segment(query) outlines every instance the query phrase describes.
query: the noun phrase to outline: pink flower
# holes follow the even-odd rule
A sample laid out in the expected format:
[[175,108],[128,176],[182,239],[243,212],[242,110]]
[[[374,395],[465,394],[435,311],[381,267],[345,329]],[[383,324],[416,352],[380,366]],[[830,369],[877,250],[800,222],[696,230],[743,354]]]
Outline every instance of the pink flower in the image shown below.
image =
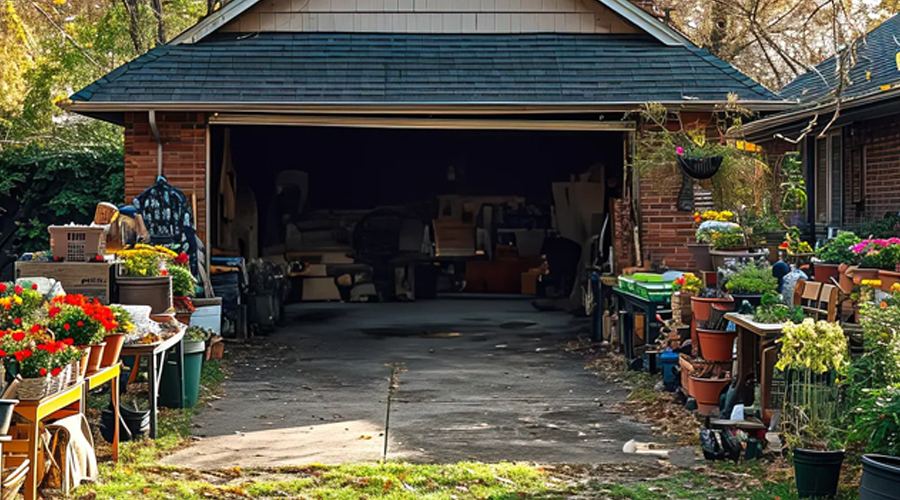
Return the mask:
[[676,154],[679,156],[684,156],[685,152],[683,147],[679,146],[676,149]]

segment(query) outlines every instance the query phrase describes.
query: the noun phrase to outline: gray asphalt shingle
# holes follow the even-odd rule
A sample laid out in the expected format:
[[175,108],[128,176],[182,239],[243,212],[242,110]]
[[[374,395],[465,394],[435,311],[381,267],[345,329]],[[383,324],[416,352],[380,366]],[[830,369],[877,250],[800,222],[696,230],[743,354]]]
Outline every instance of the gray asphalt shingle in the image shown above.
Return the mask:
[[299,102],[632,102],[697,100],[722,101],[732,92],[744,100],[773,100],[776,95],[703,49],[666,46],[649,36],[618,35],[521,34],[517,35],[333,33],[263,33],[250,35],[216,34],[198,43],[158,47],[119,68],[72,96],[73,101],[110,102]]

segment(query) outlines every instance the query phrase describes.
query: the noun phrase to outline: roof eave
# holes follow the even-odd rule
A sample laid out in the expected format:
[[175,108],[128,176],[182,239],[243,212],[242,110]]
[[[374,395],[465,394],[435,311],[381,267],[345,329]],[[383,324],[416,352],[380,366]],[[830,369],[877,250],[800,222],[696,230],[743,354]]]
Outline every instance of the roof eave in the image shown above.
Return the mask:
[[[71,101],[60,106],[68,111],[82,114],[140,112],[146,111],[215,112],[246,112],[280,114],[303,113],[364,114],[413,114],[426,113],[453,114],[486,114],[503,113],[514,114],[620,112],[624,113],[636,111],[645,102],[417,102],[413,103],[405,102],[396,103],[382,102],[330,102],[308,103],[286,102],[263,102],[257,103],[235,102],[109,102]],[[712,111],[726,105],[726,101],[692,101],[663,101],[659,103],[673,109],[683,110]],[[786,110],[793,104],[784,101],[749,100],[739,101],[740,105],[752,111],[763,112],[773,112]]]

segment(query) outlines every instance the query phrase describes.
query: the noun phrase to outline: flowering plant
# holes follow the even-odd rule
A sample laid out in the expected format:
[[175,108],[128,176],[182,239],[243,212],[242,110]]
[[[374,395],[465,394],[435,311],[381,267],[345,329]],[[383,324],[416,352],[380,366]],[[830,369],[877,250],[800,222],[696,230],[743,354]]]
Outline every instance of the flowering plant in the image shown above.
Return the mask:
[[900,238],[890,238],[888,239],[867,239],[862,241],[851,247],[852,252],[859,256],[860,260],[859,267],[870,268],[875,268],[885,270],[895,270],[897,263],[900,262]]
[[775,341],[781,344],[781,357],[776,365],[778,369],[784,371],[789,369],[808,370],[816,374],[820,374],[830,371],[841,372],[846,368],[850,358],[847,339],[840,325],[822,320],[816,321],[811,318],[807,318],[799,324],[786,323],[783,327],[783,337]]
[[727,210],[719,211],[708,210],[703,212],[694,212],[694,218],[695,222],[699,223],[707,221],[734,222],[735,218],[735,214],[732,212]]
[[43,295],[38,292],[36,284],[25,284],[22,286],[11,283],[0,283],[0,328],[9,328],[18,327],[32,319],[35,313],[41,306],[44,300]]
[[858,263],[860,259],[860,255],[852,249],[861,242],[860,238],[852,232],[840,232],[836,237],[830,240],[820,248],[816,250],[816,257],[828,264],[839,264],[844,263],[852,265]]
[[673,290],[695,294],[699,293],[703,285],[702,280],[692,273],[685,273],[673,282]]
[[696,238],[699,243],[713,244],[716,237],[723,234],[736,235],[743,237],[743,230],[737,223],[710,220],[702,222],[696,231]]
[[100,342],[107,333],[114,333],[119,326],[115,313],[109,308],[99,303],[96,299],[88,300],[82,295],[66,295],[55,297],[47,306],[47,314],[49,318],[48,327],[61,339],[72,339],[77,346],[91,345]]
[[812,253],[813,249],[808,242],[802,240],[802,236],[800,230],[792,226],[786,234],[786,239],[779,247],[780,249],[784,249],[791,255],[805,254]]

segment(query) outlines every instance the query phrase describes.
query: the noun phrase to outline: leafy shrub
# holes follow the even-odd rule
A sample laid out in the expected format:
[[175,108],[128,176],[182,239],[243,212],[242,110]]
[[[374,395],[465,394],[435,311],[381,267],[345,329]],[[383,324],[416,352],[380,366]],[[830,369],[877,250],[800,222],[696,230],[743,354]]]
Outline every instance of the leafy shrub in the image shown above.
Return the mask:
[[860,243],[860,238],[855,234],[851,232],[840,232],[838,236],[828,241],[820,248],[816,252],[816,256],[825,263],[832,264],[839,264],[843,263],[850,264],[857,264],[860,259],[859,255],[852,250],[852,247]]
[[777,289],[777,279],[773,276],[769,267],[763,265],[749,264],[736,271],[724,286],[729,293],[738,294],[763,294]]
[[891,215],[882,219],[869,222],[861,226],[855,233],[861,238],[888,238],[900,236],[900,215]]
[[195,281],[189,269],[184,267],[175,265],[168,268],[168,272],[172,277],[172,281],[173,295],[181,297],[191,297],[195,295]]

